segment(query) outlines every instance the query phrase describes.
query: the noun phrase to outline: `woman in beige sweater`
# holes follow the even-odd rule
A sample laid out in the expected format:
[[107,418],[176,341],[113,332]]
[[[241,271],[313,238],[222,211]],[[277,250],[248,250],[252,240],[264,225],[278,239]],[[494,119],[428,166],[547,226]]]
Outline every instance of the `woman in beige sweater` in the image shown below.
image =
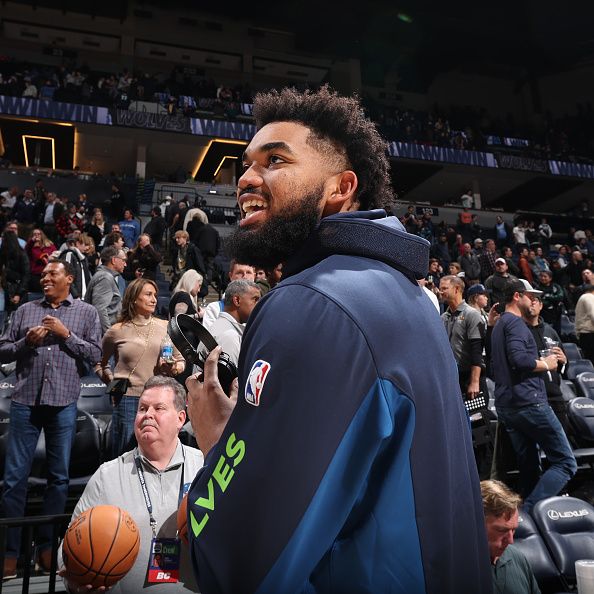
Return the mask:
[[[129,284],[123,298],[119,321],[106,332],[103,339],[103,358],[96,368],[96,372],[107,385],[114,379],[128,380],[128,387],[123,395],[113,397],[114,410],[112,415],[111,436],[112,456],[115,457],[128,450],[134,433],[134,423],[139,397],[147,380],[154,375],[176,375],[184,371],[185,365],[183,358],[175,348],[172,362],[165,361],[161,356],[162,343],[166,335],[167,321],[156,318],[154,314],[157,303],[157,287],[154,281],[140,277]],[[116,367],[111,371],[109,362],[113,355]]]

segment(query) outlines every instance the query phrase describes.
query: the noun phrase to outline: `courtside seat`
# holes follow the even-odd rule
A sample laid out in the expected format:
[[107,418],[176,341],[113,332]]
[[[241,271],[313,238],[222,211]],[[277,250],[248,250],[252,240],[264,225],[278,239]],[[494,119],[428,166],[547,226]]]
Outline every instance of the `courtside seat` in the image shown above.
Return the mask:
[[572,361],[576,360],[583,359],[582,351],[578,345],[572,342],[565,342],[561,344],[564,351],[568,361]]
[[532,511],[532,516],[556,566],[564,579],[569,583],[575,583],[575,561],[582,559],[594,559],[594,508],[589,503],[573,497],[552,497],[537,502]]
[[109,396],[106,392],[106,385],[95,375],[90,375],[81,378],[81,389],[80,396],[77,402],[78,409],[89,413],[94,416],[105,417],[110,417],[112,413],[112,407]]
[[589,398],[594,400],[594,372],[585,371],[578,374],[574,381],[574,385],[576,385],[578,394],[583,397]]
[[514,535],[514,546],[522,552],[528,561],[539,584],[542,589],[549,589],[548,586],[560,586],[560,574],[552,560],[549,552],[531,516],[524,512],[520,511],[518,527]]
[[579,374],[585,372],[594,372],[594,366],[590,360],[586,359],[579,359],[574,361],[569,361],[566,366],[565,374],[567,379],[575,382],[576,379]]

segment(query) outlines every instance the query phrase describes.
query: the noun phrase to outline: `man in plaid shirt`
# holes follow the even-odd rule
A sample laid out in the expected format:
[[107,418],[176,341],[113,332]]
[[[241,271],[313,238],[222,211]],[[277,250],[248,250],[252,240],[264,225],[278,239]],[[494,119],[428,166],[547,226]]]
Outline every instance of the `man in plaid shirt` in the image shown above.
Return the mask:
[[[40,278],[44,298],[23,305],[15,312],[11,325],[0,339],[0,363],[16,361],[16,384],[10,411],[10,430],[6,453],[3,496],[1,502],[2,515],[6,517],[22,517],[24,512],[28,477],[40,431],[44,429],[46,443],[48,480],[41,515],[51,515],[63,513],[68,490],[70,454],[76,428],[77,401],[80,391],[80,377],[84,374],[85,363],[93,365],[101,359],[101,327],[97,311],[93,306],[70,296],[70,287],[74,279],[72,267],[68,262],[52,260],[45,267]],[[20,548],[20,529],[8,529],[4,577],[14,576]],[[39,561],[44,569],[49,568],[50,552],[48,548],[40,551]],[[51,528],[49,524],[42,538],[50,535]]]

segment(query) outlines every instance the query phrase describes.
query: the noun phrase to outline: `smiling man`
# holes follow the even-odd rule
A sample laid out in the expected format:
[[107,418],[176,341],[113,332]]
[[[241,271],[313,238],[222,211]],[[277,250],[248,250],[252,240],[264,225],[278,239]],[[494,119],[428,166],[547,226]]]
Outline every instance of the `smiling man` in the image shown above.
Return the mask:
[[305,95],[289,89],[256,96],[254,112],[258,130],[243,156],[244,171],[237,188],[243,220],[229,243],[233,257],[267,269],[283,263],[283,280],[261,300],[250,316],[241,346],[237,403],[222,392],[216,376],[217,348],[207,360],[204,383],[188,378],[189,412],[201,449],[208,454],[206,469],[193,482],[189,499],[189,521],[194,568],[203,594],[228,593],[360,592],[429,593],[491,592],[489,565],[479,489],[468,426],[459,393],[456,366],[438,315],[415,280],[427,274],[429,244],[407,233],[398,220],[377,209],[393,201],[385,144],[354,98],[342,98],[325,88]]
[[[51,515],[63,513],[68,490],[70,453],[76,427],[76,402],[80,393],[80,376],[86,364],[94,365],[101,359],[101,328],[97,311],[94,307],[69,295],[74,276],[71,264],[63,261],[50,261],[43,270],[40,283],[44,294],[42,299],[26,303],[16,310],[11,324],[0,340],[0,363],[16,361],[16,384],[12,399],[10,413],[10,429],[7,447],[1,508],[4,517],[22,517],[24,513],[28,478],[40,431],[44,429],[46,442],[48,478],[41,515]],[[10,529],[8,533],[4,571],[4,578],[16,575],[17,558],[20,551],[20,529]],[[50,548],[42,548],[39,552],[39,563],[45,570],[50,568]],[[42,540],[51,537],[51,526],[42,527]]]

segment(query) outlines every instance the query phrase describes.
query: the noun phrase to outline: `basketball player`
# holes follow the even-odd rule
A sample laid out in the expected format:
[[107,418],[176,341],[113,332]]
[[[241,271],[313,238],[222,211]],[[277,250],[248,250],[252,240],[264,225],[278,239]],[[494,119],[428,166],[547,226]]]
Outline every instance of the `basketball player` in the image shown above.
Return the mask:
[[222,391],[216,373],[217,348],[207,360],[204,383],[189,377],[189,415],[208,463],[190,489],[188,522],[193,565],[202,593],[303,592],[490,593],[491,579],[480,492],[467,420],[459,394],[456,366],[439,318],[414,279],[427,275],[429,243],[406,233],[400,221],[378,209],[393,200],[386,147],[356,99],[342,98],[325,88],[303,94],[287,89],[257,96],[253,109],[258,131],[245,151],[237,195],[243,218],[237,233],[228,240],[233,257],[266,269],[283,263],[283,280],[257,304],[246,327],[239,360],[240,378],[230,398]]

